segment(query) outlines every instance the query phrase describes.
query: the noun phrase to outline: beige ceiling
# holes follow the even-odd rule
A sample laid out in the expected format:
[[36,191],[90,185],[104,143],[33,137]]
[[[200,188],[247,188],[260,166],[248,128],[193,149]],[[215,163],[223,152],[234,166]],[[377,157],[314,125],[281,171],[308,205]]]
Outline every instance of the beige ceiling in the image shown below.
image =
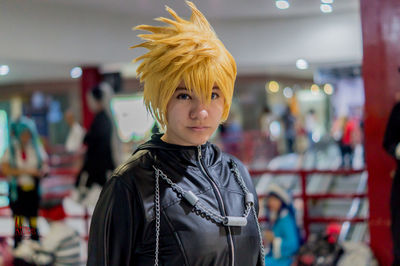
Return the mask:
[[[40,80],[69,79],[69,68],[78,65],[97,65],[106,70],[126,69],[131,59],[138,55],[138,51],[129,51],[128,46],[139,41],[131,30],[134,25],[151,22],[154,17],[168,16],[164,9],[164,5],[170,6],[183,16],[188,17],[190,13],[183,0],[166,1],[144,0],[0,0],[0,64],[9,64],[10,74],[0,78],[0,84],[4,84]],[[359,0],[335,0],[333,6],[334,12],[330,14],[322,14],[319,8],[320,0],[289,0],[291,7],[286,10],[277,10],[273,0],[200,0],[194,2],[203,13],[209,18],[218,34],[237,61],[240,74],[260,73],[275,75],[285,75],[297,77],[312,77],[312,72],[321,65],[357,64],[361,62],[362,54],[361,29],[359,14]],[[298,71],[294,65],[295,60],[300,57],[308,59],[312,65],[309,71]]]

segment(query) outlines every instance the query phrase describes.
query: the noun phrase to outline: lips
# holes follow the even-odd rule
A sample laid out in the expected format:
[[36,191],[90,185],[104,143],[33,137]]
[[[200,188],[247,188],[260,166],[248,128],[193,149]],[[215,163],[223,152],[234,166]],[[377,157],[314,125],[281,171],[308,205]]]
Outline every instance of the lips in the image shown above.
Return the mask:
[[189,129],[195,131],[195,132],[199,132],[207,130],[209,127],[199,126],[197,127],[189,127]]

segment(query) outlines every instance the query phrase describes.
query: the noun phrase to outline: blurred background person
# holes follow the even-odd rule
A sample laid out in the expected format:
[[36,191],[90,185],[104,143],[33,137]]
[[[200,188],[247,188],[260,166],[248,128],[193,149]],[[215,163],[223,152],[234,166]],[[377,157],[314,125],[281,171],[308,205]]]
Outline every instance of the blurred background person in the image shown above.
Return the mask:
[[294,147],[296,136],[296,128],[295,130],[296,119],[294,115],[293,115],[289,106],[286,106],[285,110],[282,116],[282,120],[284,127],[284,133],[286,144],[286,149],[287,153],[293,153],[294,151]]
[[397,166],[396,170],[393,176],[393,181],[391,189],[390,205],[391,213],[391,230],[393,242],[393,248],[394,258],[393,265],[400,265],[400,92],[396,92],[395,97],[397,102],[393,107],[387,123],[386,129],[383,142],[383,146],[386,151],[396,160]]
[[272,112],[268,106],[264,106],[260,115],[259,121],[261,133],[268,139],[270,138],[270,124],[275,120],[275,116]]
[[354,120],[350,119],[348,116],[344,116],[342,122],[342,132],[343,132],[340,140],[339,143],[341,154],[341,167],[344,168],[352,168],[353,163],[354,147],[354,141],[355,125],[356,127]]
[[295,143],[296,151],[302,159],[303,157],[303,156],[307,150],[309,145],[309,141],[305,127],[304,117],[303,116],[299,116],[296,120],[295,124],[296,136]]
[[17,247],[23,236],[23,232],[22,228],[25,216],[28,219],[32,240],[39,240],[39,234],[37,228],[37,219],[40,199],[39,186],[39,181],[45,174],[48,170],[46,165],[47,155],[40,142],[35,123],[31,119],[22,116],[10,124],[10,137],[9,146],[2,158],[2,171],[8,177],[9,183],[9,205],[13,214],[15,223],[14,238],[14,247]]
[[82,127],[76,120],[75,116],[72,110],[70,109],[65,112],[64,116],[65,120],[69,127],[69,132],[66,140],[65,147],[66,151],[70,153],[75,153],[79,151],[82,148],[84,136],[85,136],[85,131]]
[[317,116],[315,111],[314,109],[310,109],[305,116],[305,124],[304,124],[306,132],[308,139],[309,149],[313,149],[315,141],[314,143],[313,135],[315,132],[318,126]]
[[270,107],[266,105],[262,110],[259,119],[260,132],[265,143],[264,147],[264,151],[265,159],[269,161],[270,160],[278,154],[277,148],[276,141],[275,137],[271,135],[271,131],[270,129],[271,125],[275,120],[276,122],[276,117],[272,111],[271,111]]
[[94,205],[100,192],[101,188],[105,183],[109,174],[115,167],[112,145],[113,127],[112,122],[106,109],[109,102],[104,100],[108,98],[106,94],[107,92],[99,85],[91,90],[87,97],[90,109],[95,115],[92,123],[82,142],[87,146],[87,150],[85,154],[83,165],[76,181],[77,190],[73,191],[72,198],[76,201],[81,202],[87,200],[87,205]]
[[269,229],[264,232],[266,243],[269,247],[269,251],[266,255],[265,260],[267,266],[273,266],[277,265],[284,266],[290,266],[293,260],[293,256],[297,253],[300,245],[300,237],[299,230],[296,223],[295,212],[289,195],[283,188],[276,184],[273,183],[269,185],[267,192],[267,216],[269,224]]
[[47,234],[39,243],[28,240],[24,240],[14,252],[15,259],[14,263],[16,266],[23,265],[37,265],[41,266],[48,265],[80,265],[81,259],[80,238],[78,233],[64,222],[66,215],[62,202],[63,201],[58,200],[49,200],[42,204],[42,209],[41,216],[43,216],[49,224],[50,228]]

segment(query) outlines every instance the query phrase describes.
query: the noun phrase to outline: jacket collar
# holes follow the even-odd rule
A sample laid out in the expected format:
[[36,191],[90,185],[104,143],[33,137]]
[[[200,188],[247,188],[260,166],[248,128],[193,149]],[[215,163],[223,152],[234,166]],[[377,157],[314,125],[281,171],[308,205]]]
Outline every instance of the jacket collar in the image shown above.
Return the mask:
[[202,156],[202,160],[206,167],[209,167],[214,165],[221,160],[221,152],[219,148],[215,145],[207,141],[205,144],[197,146],[185,146],[164,142],[161,138],[164,134],[154,134],[149,141],[139,146],[137,150],[152,149],[156,149],[161,150],[161,153],[166,154],[172,157],[167,158],[172,160],[175,156],[175,159],[184,164],[195,166],[197,166],[198,159],[199,155],[199,148],[200,146]]

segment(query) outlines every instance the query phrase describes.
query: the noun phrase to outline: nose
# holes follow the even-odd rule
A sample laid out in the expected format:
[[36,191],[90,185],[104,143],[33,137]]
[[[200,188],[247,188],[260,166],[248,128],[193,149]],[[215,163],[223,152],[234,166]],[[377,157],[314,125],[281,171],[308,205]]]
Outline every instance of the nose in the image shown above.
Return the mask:
[[193,102],[193,104],[192,108],[190,112],[190,118],[196,120],[203,120],[207,118],[208,117],[208,113],[207,106],[199,100],[197,100]]

